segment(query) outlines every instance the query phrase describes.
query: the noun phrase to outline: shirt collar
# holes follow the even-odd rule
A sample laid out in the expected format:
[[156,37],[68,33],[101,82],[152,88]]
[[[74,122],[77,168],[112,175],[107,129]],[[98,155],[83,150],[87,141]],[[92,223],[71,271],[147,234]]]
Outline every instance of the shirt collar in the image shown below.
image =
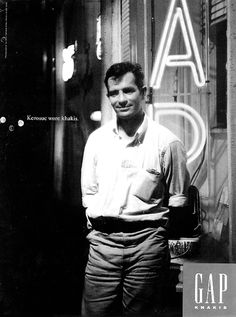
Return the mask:
[[[141,142],[143,140],[147,130],[148,126],[148,117],[145,112],[143,121],[142,123],[138,129],[135,134],[135,140],[139,140]],[[117,120],[115,118],[112,123],[112,130],[115,134],[119,136],[119,133],[117,124]]]

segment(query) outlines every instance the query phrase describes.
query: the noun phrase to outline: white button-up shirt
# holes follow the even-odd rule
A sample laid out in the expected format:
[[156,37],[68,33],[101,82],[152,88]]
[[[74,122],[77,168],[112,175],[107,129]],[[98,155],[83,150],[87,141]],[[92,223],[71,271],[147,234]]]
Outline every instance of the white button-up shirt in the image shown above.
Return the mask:
[[164,198],[168,196],[168,206],[184,206],[187,202],[187,192],[189,184],[189,174],[186,167],[186,153],[182,143],[175,135],[166,128],[153,121],[145,115],[143,122],[135,134],[133,141],[127,142],[119,135],[116,120],[110,122],[91,133],[85,147],[82,168],[82,196],[83,204],[86,209],[87,216],[94,218],[101,216],[110,217],[119,217],[127,221],[167,219],[168,213],[168,207],[163,206]]

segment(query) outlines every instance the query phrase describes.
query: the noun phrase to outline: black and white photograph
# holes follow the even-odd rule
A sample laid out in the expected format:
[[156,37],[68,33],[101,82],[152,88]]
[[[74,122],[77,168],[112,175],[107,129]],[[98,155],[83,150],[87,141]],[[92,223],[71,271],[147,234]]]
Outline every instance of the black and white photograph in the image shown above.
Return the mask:
[[236,0],[0,0],[0,317],[232,317],[236,314],[236,148]]

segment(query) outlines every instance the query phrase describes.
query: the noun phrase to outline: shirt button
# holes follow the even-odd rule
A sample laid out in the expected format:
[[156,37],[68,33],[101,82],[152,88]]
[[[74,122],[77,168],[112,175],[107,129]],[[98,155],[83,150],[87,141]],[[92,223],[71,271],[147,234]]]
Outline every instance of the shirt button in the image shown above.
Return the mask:
[[120,207],[119,213],[121,214],[126,208],[126,206],[121,206],[123,207]]

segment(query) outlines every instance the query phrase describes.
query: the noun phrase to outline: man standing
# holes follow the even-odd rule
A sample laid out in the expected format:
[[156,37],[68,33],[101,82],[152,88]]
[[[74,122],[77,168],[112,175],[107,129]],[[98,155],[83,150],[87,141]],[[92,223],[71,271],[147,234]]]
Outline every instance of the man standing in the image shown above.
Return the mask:
[[164,198],[168,200],[168,206],[180,207],[187,204],[187,192],[189,184],[189,176],[186,166],[186,156],[184,148],[179,139],[167,129],[148,118],[143,109],[145,90],[143,84],[144,76],[140,65],[127,62],[111,65],[108,70],[104,81],[107,89],[107,95],[116,114],[116,119],[97,129],[90,135],[85,148],[82,169],[82,196],[88,222],[88,226],[91,230],[87,237],[90,243],[89,254],[85,274],[85,281],[82,305],[82,316],[108,316],[126,314],[136,314],[146,316],[154,312],[163,283],[164,273],[169,264],[168,229],[169,208],[163,206]]

